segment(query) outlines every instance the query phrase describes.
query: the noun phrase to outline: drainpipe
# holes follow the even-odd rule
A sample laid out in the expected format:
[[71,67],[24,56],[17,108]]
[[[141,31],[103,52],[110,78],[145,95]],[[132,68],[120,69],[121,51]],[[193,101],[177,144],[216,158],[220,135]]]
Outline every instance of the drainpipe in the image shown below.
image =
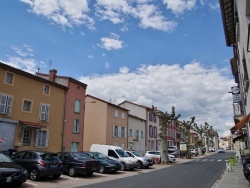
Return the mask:
[[61,152],[63,152],[65,148],[64,145],[64,131],[65,127],[64,129],[66,122],[65,116],[66,112],[66,96],[67,90],[65,90],[64,106],[63,120],[62,125],[62,134],[61,135],[62,139],[61,148]]

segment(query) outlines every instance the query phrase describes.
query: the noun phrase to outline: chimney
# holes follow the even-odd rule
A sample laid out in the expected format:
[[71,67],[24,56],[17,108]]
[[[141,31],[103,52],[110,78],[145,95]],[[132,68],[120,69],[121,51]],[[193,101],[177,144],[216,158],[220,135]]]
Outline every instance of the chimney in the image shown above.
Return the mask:
[[49,71],[49,80],[53,82],[55,82],[56,74],[57,74],[57,70],[53,69]]

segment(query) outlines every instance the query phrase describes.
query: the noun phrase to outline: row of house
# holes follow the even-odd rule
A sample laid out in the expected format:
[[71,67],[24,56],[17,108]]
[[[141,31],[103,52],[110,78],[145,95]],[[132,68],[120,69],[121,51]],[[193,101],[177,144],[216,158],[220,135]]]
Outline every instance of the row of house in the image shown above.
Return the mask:
[[250,94],[249,90],[250,60],[250,0],[220,0],[220,4],[222,17],[222,21],[224,28],[226,43],[227,47],[232,47],[232,58],[228,61],[230,61],[231,68],[235,83],[231,88],[232,98],[233,113],[234,113],[233,117],[235,124],[230,130],[231,131],[230,142],[230,147],[237,151],[241,151],[246,150],[245,152],[250,152],[250,127],[249,123],[250,119]]
[[[91,95],[86,95],[87,85],[73,78],[64,76],[59,76],[55,69],[49,71],[49,75],[38,72],[34,75],[0,62],[0,151],[9,149],[24,150],[29,149],[55,151],[76,151],[89,150],[92,143],[116,145],[126,149],[135,150],[142,154],[147,150],[159,150],[158,136],[159,126],[159,118],[152,113],[152,108],[136,104],[129,101],[125,101],[118,105],[101,99]],[[182,137],[181,133],[177,131],[176,122],[172,121],[167,127],[166,132],[166,139],[169,146],[179,146]],[[197,137],[194,132],[193,137]],[[194,145],[195,139],[192,140]]]

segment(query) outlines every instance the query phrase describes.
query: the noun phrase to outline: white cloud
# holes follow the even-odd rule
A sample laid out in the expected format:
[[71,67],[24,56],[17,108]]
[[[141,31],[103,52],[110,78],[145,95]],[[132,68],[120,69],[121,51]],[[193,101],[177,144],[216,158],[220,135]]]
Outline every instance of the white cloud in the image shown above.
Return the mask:
[[66,26],[71,27],[74,25],[86,25],[89,29],[93,29],[94,21],[95,20],[88,16],[89,9],[88,6],[87,0],[73,0],[75,1],[67,0],[20,0],[20,1],[29,5],[30,7],[29,11],[35,14],[43,16],[57,24],[62,26],[64,27]]
[[165,17],[160,13],[162,12],[157,11],[157,7],[155,5],[151,5],[144,4],[137,6],[136,10],[134,10],[134,16],[139,18],[140,20],[140,24],[139,22],[140,27],[144,28],[151,28],[164,31],[170,31],[174,29],[177,25],[177,23],[173,21],[167,21]]
[[109,69],[110,65],[109,62],[105,62],[105,68],[108,69]]
[[6,64],[14,67],[18,69],[22,69],[22,70],[30,73],[33,74],[36,72],[37,72],[38,68],[40,68],[45,67],[45,63],[43,61],[39,62],[36,61],[33,56],[34,56],[32,47],[26,44],[20,47],[18,46],[11,46],[11,49],[17,54],[15,55],[7,55],[8,59],[6,60],[0,60],[0,62],[2,62]]
[[220,4],[219,3],[215,3],[215,4],[210,3],[208,4],[210,8],[215,10],[220,9]]
[[114,33],[110,33],[112,34],[108,37],[104,37],[99,40],[101,40],[101,44],[97,44],[101,47],[107,50],[117,50],[123,48],[123,45],[124,41],[119,40],[119,36]]
[[176,106],[176,113],[181,114],[180,120],[189,120],[191,116],[196,116],[196,124],[203,124],[207,122],[214,127],[213,128],[219,132],[220,136],[227,130],[233,126],[232,111],[230,108],[232,104],[232,98],[228,91],[228,90],[235,82],[224,75],[230,75],[230,70],[226,69],[221,70],[213,67],[207,68],[200,65],[199,62],[195,61],[182,67],[176,64],[176,65],[142,65],[134,72],[129,72],[128,67],[121,67],[118,74],[96,75],[88,77],[81,77],[80,80],[88,85],[87,93],[108,101],[111,97],[117,99],[118,103],[124,101],[123,96],[126,96],[126,100],[151,107],[152,104],[162,111],[170,111],[172,106]]
[[169,9],[173,11],[173,13],[178,14],[183,14],[185,10],[190,10],[194,9],[196,4],[196,0],[163,0],[163,3],[167,5],[167,9]]

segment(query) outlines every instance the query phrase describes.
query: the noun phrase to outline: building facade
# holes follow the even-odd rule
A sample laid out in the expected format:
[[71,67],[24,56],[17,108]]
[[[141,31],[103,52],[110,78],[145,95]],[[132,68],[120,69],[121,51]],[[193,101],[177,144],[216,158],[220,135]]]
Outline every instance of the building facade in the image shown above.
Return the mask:
[[115,145],[120,147],[124,149],[128,149],[128,140],[127,136],[128,124],[128,110],[118,106],[110,102],[105,101],[94,96],[86,95],[85,101],[85,110],[84,137],[84,141],[83,150],[88,151],[92,144],[100,144]]
[[84,126],[85,104],[85,97],[86,93],[87,85],[77,80],[70,77],[57,75],[57,70],[53,69],[51,69],[49,74],[45,74],[37,72],[36,75],[43,78],[62,85],[68,88],[66,92],[66,95],[64,109],[64,116],[65,118],[63,124],[63,140],[62,151],[71,151],[75,152],[78,151],[82,151],[83,147]]
[[249,138],[249,129],[250,107],[249,77],[250,75],[250,0],[220,0],[221,11],[222,15],[222,20],[224,28],[225,34],[226,44],[228,47],[232,47],[232,58],[230,59],[230,63],[233,75],[235,79],[235,84],[231,88],[233,99],[233,106],[235,126],[232,127],[231,130],[232,135],[235,140],[242,135],[245,135],[245,139],[241,139],[237,140],[245,142],[246,147],[245,149],[249,148],[250,141]]
[[67,87],[58,84],[12,67],[2,63],[0,63],[0,137],[0,150],[14,149],[19,150],[23,150],[30,149],[51,151],[56,152],[61,150],[62,144],[62,137],[64,114],[65,93]]

